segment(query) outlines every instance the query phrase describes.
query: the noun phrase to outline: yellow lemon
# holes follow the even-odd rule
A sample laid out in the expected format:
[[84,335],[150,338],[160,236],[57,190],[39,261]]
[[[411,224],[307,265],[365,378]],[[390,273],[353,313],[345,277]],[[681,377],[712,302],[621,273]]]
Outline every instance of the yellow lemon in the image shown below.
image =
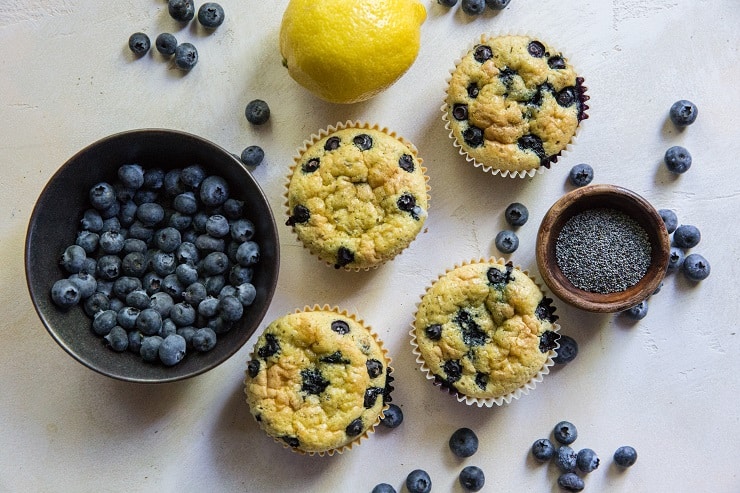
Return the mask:
[[417,57],[420,43],[420,28],[426,18],[426,8],[418,0],[291,0],[284,13],[280,33],[280,49],[284,64],[293,79],[321,98],[335,103],[352,103],[366,100],[387,88],[405,73]]

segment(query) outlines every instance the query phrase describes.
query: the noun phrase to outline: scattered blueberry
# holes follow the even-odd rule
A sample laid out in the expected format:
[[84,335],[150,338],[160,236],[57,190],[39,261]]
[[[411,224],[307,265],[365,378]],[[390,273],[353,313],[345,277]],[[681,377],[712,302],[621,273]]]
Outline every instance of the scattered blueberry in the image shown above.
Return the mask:
[[212,2],[207,2],[202,4],[198,11],[197,17],[200,24],[205,27],[214,29],[222,24],[224,21],[225,16],[223,8],[218,3]]
[[246,117],[249,122],[255,125],[261,125],[267,122],[270,117],[270,109],[268,105],[264,100],[256,99],[249,102],[246,107],[245,112]]
[[372,493],[397,493],[394,487],[389,484],[385,483],[380,483],[375,486],[371,492]]
[[532,454],[536,460],[541,462],[545,462],[553,458],[555,454],[556,450],[554,446],[550,440],[546,438],[542,438],[544,439],[539,439],[534,442],[531,448]]
[[182,184],[192,189],[197,188],[205,178],[206,178],[207,174],[203,167],[197,164],[194,164],[183,168],[180,174],[180,180]]
[[585,473],[589,473],[597,469],[600,463],[600,461],[597,455],[593,450],[588,448],[585,448],[580,450],[577,454],[576,466],[581,472]]
[[593,180],[594,176],[594,171],[591,165],[585,163],[581,163],[576,165],[571,168],[569,175],[569,179],[572,185],[578,187],[586,186]]
[[577,429],[574,424],[567,421],[561,421],[554,426],[553,432],[555,440],[561,444],[568,445],[574,442],[577,438],[578,434]]
[[677,247],[670,247],[669,259],[667,269],[668,272],[672,272],[678,270],[683,264],[685,255],[682,249]]
[[707,278],[711,271],[709,262],[700,254],[693,253],[686,256],[686,257],[683,263],[683,272],[686,277],[692,281],[701,281]]
[[557,350],[557,354],[552,360],[557,364],[566,364],[574,360],[578,353],[578,345],[576,340],[569,336],[561,334],[558,341],[560,346]]
[[491,9],[494,10],[503,10],[510,2],[510,0],[485,0],[486,5]]
[[647,300],[643,300],[643,301],[632,307],[624,311],[625,315],[634,320],[639,320],[644,319],[648,312],[648,304]]
[[264,158],[264,152],[261,147],[256,145],[252,145],[245,148],[240,155],[240,159],[243,164],[250,167],[255,167],[259,165],[263,162]]
[[195,15],[194,0],[168,0],[168,11],[171,17],[176,20],[182,22],[187,22],[193,19]]
[[51,290],[51,296],[54,303],[59,307],[63,309],[67,309],[78,304],[80,300],[80,292],[78,287],[68,279],[61,279],[54,283]]
[[527,207],[520,203],[516,202],[509,205],[506,209],[504,214],[506,220],[508,224],[514,227],[523,225],[527,222],[529,215]]
[[633,447],[629,446],[620,446],[615,452],[613,458],[616,464],[622,467],[630,467],[636,462],[637,458],[637,452]]
[[469,457],[476,453],[479,443],[477,435],[471,429],[463,427],[456,430],[451,436],[449,440],[449,448],[455,456],[463,458]]
[[204,327],[196,330],[192,335],[191,344],[194,349],[200,352],[205,352],[209,351],[215,347],[217,340],[217,334],[210,328]]
[[664,159],[665,164],[669,171],[678,174],[684,173],[691,167],[692,161],[692,157],[688,150],[681,146],[672,146],[665,152]]
[[394,404],[390,404],[388,409],[384,411],[384,415],[380,422],[380,424],[388,428],[396,428],[402,423],[403,419],[403,413],[400,407]]
[[144,55],[150,50],[151,44],[149,37],[144,33],[140,32],[136,32],[130,36],[128,41],[128,45],[130,49],[135,55],[140,57]]
[[114,351],[119,352],[125,351],[128,347],[129,341],[128,334],[126,330],[119,326],[114,326],[103,338],[106,342],[109,347]]
[[571,491],[575,492],[584,490],[585,484],[583,480],[576,474],[572,472],[567,472],[558,477],[558,485],[563,489],[567,491]]
[[495,240],[495,244],[498,250],[506,254],[514,252],[518,248],[519,244],[519,240],[517,234],[510,230],[502,230],[496,235]]
[[186,353],[186,341],[182,336],[176,334],[172,335],[169,335],[164,339],[159,347],[158,354],[162,363],[167,366],[172,366],[180,362]]
[[170,56],[174,54],[178,43],[176,38],[173,34],[169,33],[162,33],[157,36],[155,42],[155,46],[159,53],[166,56]]
[[685,249],[692,248],[699,244],[701,238],[701,234],[698,228],[692,225],[682,225],[677,228],[673,234],[673,242],[675,246]]
[[175,63],[178,68],[188,71],[192,69],[198,62],[198,51],[194,45],[186,42],[177,46],[175,52]]
[[574,472],[576,468],[577,454],[569,445],[562,445],[557,449],[556,458],[556,462],[559,468],[564,472]]
[[144,361],[149,362],[154,362],[158,361],[159,357],[159,349],[164,339],[159,336],[155,335],[150,337],[144,337],[141,342],[140,351],[140,355]]
[[137,164],[124,164],[119,167],[117,173],[119,180],[124,187],[131,189],[138,189],[144,184],[144,172],[142,167]]
[[467,466],[459,473],[459,481],[464,490],[476,492],[481,490],[485,483],[485,476],[483,471],[478,466]]
[[419,469],[415,469],[407,476],[405,485],[409,493],[428,493],[431,491],[432,483],[429,475],[426,471]]
[[669,117],[674,124],[679,127],[683,127],[693,124],[698,115],[698,108],[693,102],[686,100],[679,100],[672,105],[669,111]]
[[666,227],[668,233],[671,234],[675,231],[678,225],[678,218],[675,212],[669,209],[660,209],[658,212],[662,219]]
[[486,5],[485,0],[462,0],[461,4],[461,8],[465,14],[470,15],[478,15],[482,13]]
[[228,183],[221,177],[215,175],[211,175],[203,180],[200,189],[200,200],[207,206],[218,206],[224,203],[228,199],[229,193]]

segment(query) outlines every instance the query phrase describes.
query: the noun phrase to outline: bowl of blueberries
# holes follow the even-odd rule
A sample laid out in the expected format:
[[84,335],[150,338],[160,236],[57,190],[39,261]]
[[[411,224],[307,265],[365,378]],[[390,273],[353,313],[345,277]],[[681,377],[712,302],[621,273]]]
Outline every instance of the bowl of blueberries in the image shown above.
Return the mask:
[[162,129],[141,129],[114,134],[85,147],[58,169],[41,192],[30,218],[25,245],[25,268],[29,293],[39,317],[53,339],[78,362],[102,374],[119,380],[142,383],[172,382],[202,374],[228,359],[245,344],[264,318],[276,288],[279,270],[279,238],[270,205],[258,183],[238,158],[210,141],[184,132]]

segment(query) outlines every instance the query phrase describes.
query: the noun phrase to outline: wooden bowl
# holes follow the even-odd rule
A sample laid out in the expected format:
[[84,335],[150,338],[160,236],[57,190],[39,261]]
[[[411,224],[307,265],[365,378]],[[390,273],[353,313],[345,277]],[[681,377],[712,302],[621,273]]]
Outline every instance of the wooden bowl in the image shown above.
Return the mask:
[[[542,220],[537,236],[536,253],[538,268],[543,279],[553,293],[565,302],[580,309],[592,312],[612,313],[627,309],[648,298],[659,286],[665,275],[668,263],[670,250],[670,241],[664,222],[655,208],[646,200],[637,194],[619,186],[601,184],[578,188],[566,194],[553,204]],[[647,233],[651,246],[651,261],[647,271],[639,282],[625,290],[606,294],[587,291],[576,287],[563,273],[557,263],[555,249],[557,239],[565,223],[576,214],[593,208],[607,208],[621,211],[636,221]]]

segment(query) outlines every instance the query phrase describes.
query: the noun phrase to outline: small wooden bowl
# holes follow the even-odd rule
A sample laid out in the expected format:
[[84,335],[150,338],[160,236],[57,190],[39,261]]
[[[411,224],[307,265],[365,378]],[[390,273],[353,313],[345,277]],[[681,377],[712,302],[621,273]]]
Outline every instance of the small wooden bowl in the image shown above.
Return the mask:
[[[536,257],[539,271],[545,282],[554,294],[567,303],[578,308],[592,312],[612,313],[627,309],[648,298],[659,286],[665,275],[668,263],[670,250],[670,241],[664,222],[654,207],[646,200],[637,194],[619,186],[601,184],[578,188],[566,194],[553,204],[542,220],[538,232],[536,248]],[[595,208],[609,208],[623,212],[635,220],[647,232],[651,246],[651,262],[648,270],[640,281],[626,290],[607,294],[596,293],[580,289],[568,280],[558,266],[555,250],[556,241],[564,224],[572,217],[580,212]]]

